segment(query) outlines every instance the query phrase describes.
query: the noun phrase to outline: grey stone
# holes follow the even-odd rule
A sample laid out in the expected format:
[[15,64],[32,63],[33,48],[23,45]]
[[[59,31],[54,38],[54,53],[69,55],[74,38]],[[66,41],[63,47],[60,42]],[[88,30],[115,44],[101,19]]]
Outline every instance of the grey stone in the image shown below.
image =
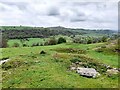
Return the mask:
[[76,70],[76,67],[70,67],[70,70]]
[[93,68],[82,68],[78,67],[77,69],[77,73],[83,76],[95,78],[96,77],[99,75],[101,75]]
[[0,61],[0,65],[10,60],[11,59],[5,59],[7,60],[2,60]]
[[118,74],[119,71],[115,68],[113,69],[108,69],[107,72],[109,74]]

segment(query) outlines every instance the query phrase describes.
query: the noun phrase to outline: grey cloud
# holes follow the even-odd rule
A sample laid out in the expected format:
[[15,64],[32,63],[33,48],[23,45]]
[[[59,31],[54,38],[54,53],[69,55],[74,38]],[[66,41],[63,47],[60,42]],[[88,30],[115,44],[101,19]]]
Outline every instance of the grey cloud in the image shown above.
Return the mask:
[[33,0],[12,0],[12,2],[9,1],[11,0],[0,0],[0,25],[21,25],[19,24],[26,25],[45,26],[57,26],[59,25],[72,27],[95,28],[117,28],[117,22],[118,18],[117,13],[117,3],[112,3],[114,2],[109,3],[103,2],[84,2],[70,1],[72,2],[65,0],[58,0],[60,2],[57,2],[57,0],[46,0],[41,1],[39,0],[35,0],[38,2],[36,2]]
[[20,10],[24,10],[28,8],[27,7],[28,3],[22,2],[0,2],[11,7],[14,6],[18,7]]
[[79,18],[75,18],[70,20],[72,22],[82,22],[87,20],[85,19]]
[[55,16],[60,15],[59,8],[55,7],[50,7],[48,10],[48,16]]
[[75,16],[70,18],[70,21],[73,22],[80,22],[87,21],[87,15],[86,17],[85,13],[81,12],[75,12],[76,15]]
[[74,5],[72,6],[77,6],[75,5],[79,6],[83,6],[91,4],[93,2],[74,2],[70,4]]
[[4,12],[6,9],[5,7],[0,7],[0,11]]

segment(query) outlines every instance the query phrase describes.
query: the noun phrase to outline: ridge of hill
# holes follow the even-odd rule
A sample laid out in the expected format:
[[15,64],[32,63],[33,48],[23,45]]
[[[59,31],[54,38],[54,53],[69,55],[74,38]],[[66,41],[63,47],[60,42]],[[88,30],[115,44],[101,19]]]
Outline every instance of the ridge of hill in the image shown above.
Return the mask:
[[79,28],[81,29],[67,28],[59,26],[55,27],[45,27],[47,28],[41,27],[37,27],[21,26],[1,26],[0,28],[0,32],[2,32],[2,36],[5,37],[9,38],[10,39],[14,39],[19,38],[17,39],[24,38],[46,38],[51,36],[60,35],[67,35],[65,36],[78,35],[95,36],[111,35],[117,33],[116,31],[110,30],[95,30],[85,29]]

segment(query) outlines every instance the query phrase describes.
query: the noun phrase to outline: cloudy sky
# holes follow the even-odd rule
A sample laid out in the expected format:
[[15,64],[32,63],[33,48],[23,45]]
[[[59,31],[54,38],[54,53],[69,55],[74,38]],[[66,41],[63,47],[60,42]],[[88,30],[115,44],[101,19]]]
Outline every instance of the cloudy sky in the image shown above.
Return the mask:
[[112,2],[108,0],[103,2],[85,2],[78,0],[55,0],[0,0],[0,25],[17,25],[34,26],[47,27],[56,26],[60,26],[76,28],[81,28],[100,29],[112,29],[117,30],[118,28],[118,2]]

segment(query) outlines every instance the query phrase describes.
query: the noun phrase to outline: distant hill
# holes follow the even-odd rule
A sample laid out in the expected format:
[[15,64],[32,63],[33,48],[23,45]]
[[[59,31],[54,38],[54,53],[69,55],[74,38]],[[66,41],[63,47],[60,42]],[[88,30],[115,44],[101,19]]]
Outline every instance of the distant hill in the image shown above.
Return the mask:
[[5,37],[12,39],[21,38],[45,38],[51,36],[60,35],[64,35],[68,36],[73,35],[82,35],[91,36],[89,35],[94,36],[98,36],[107,35],[111,35],[118,32],[110,30],[97,30],[83,29],[79,29],[67,28],[59,26],[55,27],[46,27],[48,28],[41,27],[37,27],[21,26],[1,26],[0,28],[0,32],[2,32],[2,36]]

